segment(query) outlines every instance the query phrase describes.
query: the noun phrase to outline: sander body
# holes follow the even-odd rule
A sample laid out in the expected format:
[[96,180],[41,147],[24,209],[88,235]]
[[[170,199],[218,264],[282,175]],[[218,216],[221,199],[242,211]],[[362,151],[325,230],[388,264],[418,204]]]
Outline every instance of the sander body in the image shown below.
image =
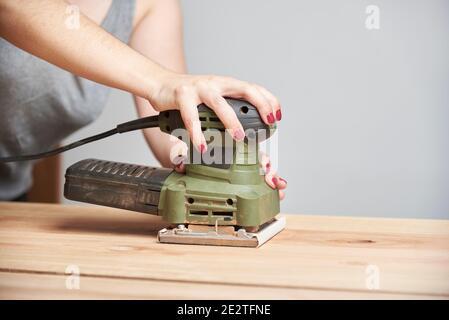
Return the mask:
[[[262,122],[256,108],[246,101],[231,99],[226,99],[237,115],[247,135],[244,141],[236,142],[231,139],[214,112],[203,104],[198,107],[201,126],[204,133],[215,131],[220,133],[208,142],[208,149],[213,150],[214,156],[207,160],[190,146],[185,175],[169,169],[94,159],[88,159],[77,162],[68,168],[65,175],[64,195],[67,199],[161,216],[168,226],[158,232],[158,242],[167,243],[258,247],[282,230],[285,226],[285,218],[278,215],[280,209],[278,192],[267,185],[260,168],[258,143],[269,137],[276,128]],[[164,132],[175,135],[178,129],[183,129],[184,125],[178,111],[172,110],[160,113],[156,125]],[[144,126],[144,118],[127,123],[126,127],[116,127],[123,132],[134,130]],[[231,147],[223,141],[232,141]]]

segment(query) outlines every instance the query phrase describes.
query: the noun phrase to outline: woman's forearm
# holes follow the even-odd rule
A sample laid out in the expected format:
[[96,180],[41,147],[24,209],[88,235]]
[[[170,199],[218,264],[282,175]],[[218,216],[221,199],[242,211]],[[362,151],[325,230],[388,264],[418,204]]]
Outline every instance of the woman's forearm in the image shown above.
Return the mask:
[[207,75],[187,75],[169,71],[115,38],[81,13],[79,15],[79,25],[74,28],[66,23],[69,16],[65,13],[69,5],[62,0],[0,0],[0,36],[22,49],[49,62],[75,74],[102,84],[124,90],[149,101],[156,111],[178,109],[194,145],[199,152],[207,151],[207,144],[199,123],[198,104],[204,103],[211,108],[236,140],[244,139],[245,133],[237,116],[224,97],[243,99],[254,105],[267,125],[271,125],[282,118],[281,109],[277,98],[270,92],[261,86],[232,78]]
[[42,0],[36,1],[0,0],[0,36],[22,49],[49,62],[75,74],[102,84],[124,90],[145,98],[150,97],[153,91],[159,90],[158,86],[160,82],[157,78],[167,72],[164,68],[153,62],[111,35],[80,12],[79,17],[79,24],[72,26],[66,22],[69,17],[66,11],[69,4],[61,0]]
[[[180,3],[176,0],[163,0],[154,2],[154,4],[141,19],[134,30],[130,42],[130,46],[142,54],[166,68],[180,74],[186,74],[186,67],[183,49],[183,41],[182,28],[183,24]],[[182,142],[156,128],[152,128],[143,130],[146,141],[161,164],[165,167],[173,167],[178,159],[171,158],[178,152]],[[147,100],[135,96],[136,106],[139,116],[143,117],[157,114],[153,107]]]

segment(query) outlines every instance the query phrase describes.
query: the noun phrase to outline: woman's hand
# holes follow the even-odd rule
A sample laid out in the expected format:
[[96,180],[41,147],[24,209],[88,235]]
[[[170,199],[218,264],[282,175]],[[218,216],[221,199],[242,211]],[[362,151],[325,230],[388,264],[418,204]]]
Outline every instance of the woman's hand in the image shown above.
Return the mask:
[[242,126],[233,110],[223,97],[228,97],[246,100],[257,108],[263,121],[267,124],[272,124],[282,119],[282,115],[280,105],[276,97],[266,89],[258,85],[227,77],[178,74],[174,73],[168,73],[159,78],[159,84],[148,94],[147,98],[153,107],[158,111],[162,111],[175,108],[179,110],[192,141],[197,150],[203,153],[207,150],[207,144],[201,129],[197,107],[199,104],[204,103],[214,111],[233,137],[237,140],[243,140],[245,134]]

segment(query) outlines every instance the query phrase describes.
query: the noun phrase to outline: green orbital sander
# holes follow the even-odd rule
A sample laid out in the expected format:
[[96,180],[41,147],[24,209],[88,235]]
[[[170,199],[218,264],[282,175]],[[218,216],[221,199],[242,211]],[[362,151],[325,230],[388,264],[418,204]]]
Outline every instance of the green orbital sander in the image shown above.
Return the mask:
[[[279,193],[266,184],[259,162],[259,143],[270,137],[276,128],[265,124],[254,106],[245,101],[226,98],[227,102],[234,110],[246,133],[245,139],[240,142],[234,141],[214,112],[203,104],[198,106],[200,124],[208,144],[208,152],[202,155],[193,148],[190,141],[186,141],[190,146],[185,163],[185,174],[169,169],[94,159],[85,159],[74,164],[67,169],[65,176],[64,195],[67,199],[161,216],[168,226],[158,232],[158,242],[166,243],[258,247],[285,228],[285,217],[279,216]],[[3,158],[0,161],[5,162],[30,160],[53,155],[114,134],[154,127],[180,138],[185,129],[179,110],[169,110],[154,116],[146,117],[121,124],[111,130],[51,151],[35,155]]]

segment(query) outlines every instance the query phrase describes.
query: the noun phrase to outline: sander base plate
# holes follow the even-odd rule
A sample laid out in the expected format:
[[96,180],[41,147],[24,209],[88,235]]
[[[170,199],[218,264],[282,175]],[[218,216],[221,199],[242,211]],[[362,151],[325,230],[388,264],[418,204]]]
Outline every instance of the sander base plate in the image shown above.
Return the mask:
[[242,228],[233,232],[229,232],[229,227],[224,227],[222,232],[221,227],[216,225],[209,227],[209,230],[196,231],[193,227],[191,228],[180,225],[178,227],[170,229],[164,228],[158,232],[158,241],[161,243],[184,244],[203,245],[225,246],[242,247],[259,247],[265,243],[285,228],[286,224],[286,218],[283,216],[278,216],[266,223],[256,232],[248,232]]

